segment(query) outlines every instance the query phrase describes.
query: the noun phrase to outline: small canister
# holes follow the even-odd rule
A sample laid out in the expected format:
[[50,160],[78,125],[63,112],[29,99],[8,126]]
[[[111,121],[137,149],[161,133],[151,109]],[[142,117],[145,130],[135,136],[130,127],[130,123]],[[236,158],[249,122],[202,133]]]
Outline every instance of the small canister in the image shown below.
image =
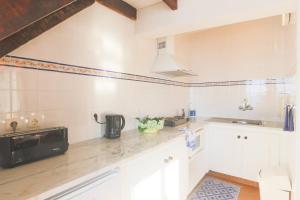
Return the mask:
[[189,112],[189,116],[191,119],[195,119],[196,117],[196,110],[190,110]]

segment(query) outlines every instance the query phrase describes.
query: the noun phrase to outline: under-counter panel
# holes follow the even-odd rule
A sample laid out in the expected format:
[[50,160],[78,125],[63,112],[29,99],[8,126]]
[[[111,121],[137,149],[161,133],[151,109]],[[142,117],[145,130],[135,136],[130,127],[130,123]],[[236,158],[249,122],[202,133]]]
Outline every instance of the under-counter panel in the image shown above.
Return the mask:
[[175,128],[166,128],[155,134],[141,134],[136,130],[124,132],[120,139],[111,140],[103,138],[96,139],[76,144],[70,146],[69,150],[66,154],[11,169],[0,169],[0,199],[11,200],[25,200],[33,198],[53,189],[57,188],[95,172],[100,171],[115,165],[124,163],[134,159],[139,156],[142,156],[144,152],[152,151],[160,146],[164,145],[179,137],[183,137],[181,133]]
[[227,126],[223,124],[211,124],[208,129],[209,165],[210,169],[214,171],[255,181],[257,181],[259,169],[279,166],[280,162],[280,134],[278,132],[257,127],[256,129],[241,126]]

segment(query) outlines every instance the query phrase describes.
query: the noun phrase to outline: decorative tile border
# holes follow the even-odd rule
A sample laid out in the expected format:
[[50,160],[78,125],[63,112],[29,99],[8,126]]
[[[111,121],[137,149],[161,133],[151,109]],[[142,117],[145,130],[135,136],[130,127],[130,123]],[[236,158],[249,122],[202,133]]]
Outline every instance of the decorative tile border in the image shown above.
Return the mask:
[[254,80],[247,80],[231,81],[227,81],[211,82],[193,83],[189,83],[189,87],[216,87],[227,86],[231,86],[250,85],[268,85],[287,84],[292,84],[293,82],[291,78],[272,78],[272,79]]
[[0,66],[13,67],[38,70],[58,72],[63,73],[91,76],[110,78],[117,79],[135,81],[152,83],[168,85],[179,86],[184,87],[188,87],[187,83],[165,79],[158,78],[139,75],[127,73],[117,72],[113,71],[94,68],[66,64],[54,62],[44,61],[35,59],[25,58],[13,56],[6,56],[0,59]]
[[110,78],[124,80],[143,82],[159,84],[176,86],[185,87],[213,87],[228,86],[251,85],[255,85],[278,84],[288,84],[292,83],[291,79],[287,78],[276,78],[260,80],[250,80],[228,81],[210,82],[190,83],[171,80],[153,77],[139,75],[128,73],[117,72],[108,70],[86,67],[66,64],[35,59],[27,58],[12,56],[5,56],[0,59],[0,66],[12,67],[30,69],[48,71],[58,72],[62,73],[82,75],[88,76],[92,76]]

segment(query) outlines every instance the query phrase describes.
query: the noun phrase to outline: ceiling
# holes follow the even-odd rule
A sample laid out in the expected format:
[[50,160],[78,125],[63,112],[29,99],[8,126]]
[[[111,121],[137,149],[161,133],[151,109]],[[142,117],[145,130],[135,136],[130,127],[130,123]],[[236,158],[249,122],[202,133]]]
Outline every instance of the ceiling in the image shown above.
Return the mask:
[[138,9],[146,7],[157,3],[163,1],[161,0],[123,0],[128,3],[134,7]]

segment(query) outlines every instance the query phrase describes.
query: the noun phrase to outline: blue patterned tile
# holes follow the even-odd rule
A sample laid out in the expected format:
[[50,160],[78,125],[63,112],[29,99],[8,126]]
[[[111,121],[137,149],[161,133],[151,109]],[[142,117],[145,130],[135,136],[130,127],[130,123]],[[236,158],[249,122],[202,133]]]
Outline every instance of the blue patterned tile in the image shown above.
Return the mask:
[[240,187],[217,179],[209,177],[206,177],[198,187],[194,193],[190,196],[189,200],[237,200],[240,191]]

